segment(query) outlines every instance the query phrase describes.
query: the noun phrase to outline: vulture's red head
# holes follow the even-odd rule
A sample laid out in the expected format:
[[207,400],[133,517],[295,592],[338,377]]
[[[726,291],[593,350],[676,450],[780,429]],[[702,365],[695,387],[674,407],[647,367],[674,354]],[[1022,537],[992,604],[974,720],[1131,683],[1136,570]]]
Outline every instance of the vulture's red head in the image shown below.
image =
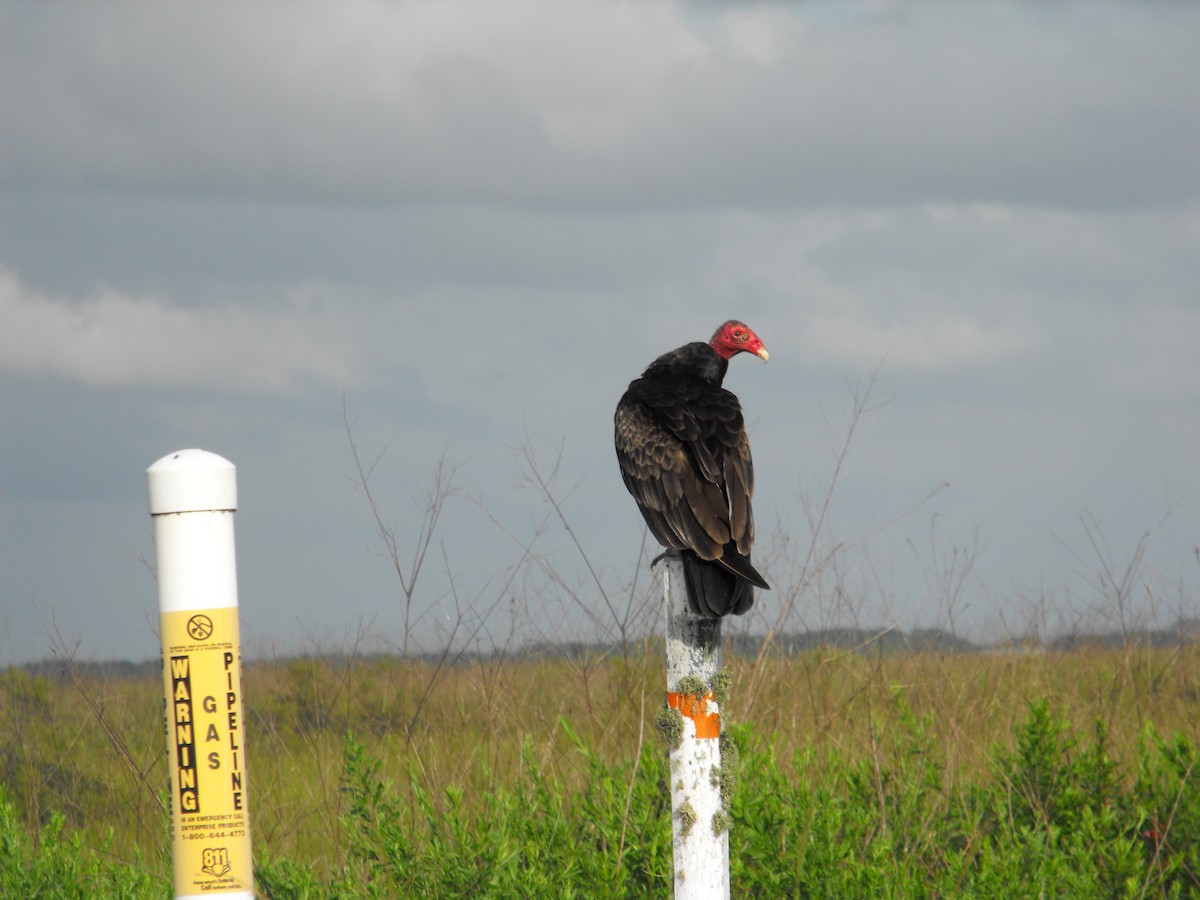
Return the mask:
[[750,352],[762,358],[765,362],[769,355],[760,338],[745,324],[736,320],[730,320],[719,327],[710,340],[710,345],[718,355],[727,360],[739,352]]

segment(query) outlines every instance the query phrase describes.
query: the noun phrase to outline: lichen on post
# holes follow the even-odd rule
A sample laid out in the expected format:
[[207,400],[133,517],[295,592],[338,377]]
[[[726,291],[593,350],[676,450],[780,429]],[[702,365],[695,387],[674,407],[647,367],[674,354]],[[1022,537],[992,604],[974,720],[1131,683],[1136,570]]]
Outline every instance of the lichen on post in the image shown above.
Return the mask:
[[719,697],[728,694],[728,679],[721,667],[721,620],[698,617],[688,610],[682,564],[677,554],[665,553],[654,569],[662,573],[667,622],[667,705],[659,720],[659,732],[669,737],[674,859],[674,896],[679,900],[730,897],[728,833],[730,822],[727,800],[728,783],[721,756],[722,748]]

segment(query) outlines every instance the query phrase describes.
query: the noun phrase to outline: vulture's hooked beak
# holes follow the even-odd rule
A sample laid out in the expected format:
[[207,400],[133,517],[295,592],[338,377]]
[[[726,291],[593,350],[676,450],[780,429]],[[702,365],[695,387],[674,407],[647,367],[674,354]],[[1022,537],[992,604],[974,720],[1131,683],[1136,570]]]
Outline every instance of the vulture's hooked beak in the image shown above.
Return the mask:
[[767,361],[769,356],[768,352],[765,347],[761,347],[756,351],[756,355],[758,356],[765,362]]

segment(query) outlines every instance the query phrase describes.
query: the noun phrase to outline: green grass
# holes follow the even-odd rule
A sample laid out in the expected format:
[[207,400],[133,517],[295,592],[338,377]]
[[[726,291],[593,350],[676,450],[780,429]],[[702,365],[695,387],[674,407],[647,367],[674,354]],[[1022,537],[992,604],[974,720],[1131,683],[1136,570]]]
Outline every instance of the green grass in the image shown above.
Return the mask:
[[[1200,791],[1196,779],[1200,651],[1131,649],[1019,655],[854,654],[831,650],[762,660],[732,659],[728,729],[742,756],[731,805],[731,877],[735,897],[1200,896]],[[244,673],[250,801],[259,891],[270,897],[642,897],[670,895],[671,835],[665,747],[653,726],[662,701],[664,667],[657,653],[646,651],[619,658],[479,662],[451,669],[391,661],[310,660],[248,665]],[[160,684],[155,678],[52,680],[9,669],[0,682],[0,896],[170,897]]]

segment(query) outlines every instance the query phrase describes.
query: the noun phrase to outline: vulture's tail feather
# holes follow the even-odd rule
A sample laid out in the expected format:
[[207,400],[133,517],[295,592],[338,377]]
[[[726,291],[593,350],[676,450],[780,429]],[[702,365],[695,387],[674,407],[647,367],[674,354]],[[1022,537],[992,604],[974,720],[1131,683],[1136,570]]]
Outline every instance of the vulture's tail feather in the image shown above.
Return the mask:
[[718,618],[730,614],[742,615],[751,608],[753,601],[753,587],[751,583],[739,577],[718,563],[701,559],[692,552],[686,550],[681,552],[689,608],[696,615],[707,618]]

